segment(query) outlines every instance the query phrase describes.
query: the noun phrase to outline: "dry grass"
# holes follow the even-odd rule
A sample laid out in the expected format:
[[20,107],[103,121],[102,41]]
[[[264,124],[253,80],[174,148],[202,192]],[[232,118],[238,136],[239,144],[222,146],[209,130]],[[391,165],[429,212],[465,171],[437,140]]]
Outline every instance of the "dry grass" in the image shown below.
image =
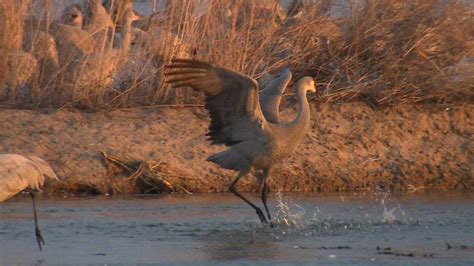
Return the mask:
[[[40,82],[26,86],[41,84],[36,96],[28,95],[19,99],[7,98],[0,104],[23,107],[45,106],[54,107],[68,105],[93,109],[181,103],[199,103],[202,97],[188,89],[172,90],[162,82],[163,64],[175,57],[188,57],[208,61],[246,73],[257,78],[264,84],[271,75],[289,66],[296,78],[306,75],[316,77],[325,101],[339,101],[362,100],[374,106],[431,101],[436,102],[472,103],[474,96],[472,76],[459,74],[458,65],[462,59],[474,56],[474,17],[471,9],[460,2],[431,0],[421,1],[378,0],[368,1],[366,6],[352,6],[348,15],[341,18],[335,18],[328,15],[331,5],[330,1],[323,1],[324,5],[305,3],[306,7],[289,12],[280,11],[274,1],[248,1],[244,0],[228,1],[214,0],[200,12],[196,12],[198,0],[171,1],[166,11],[153,16],[139,26],[145,32],[136,32],[134,44],[126,62],[115,69],[107,78],[94,79],[85,85],[67,83],[68,69],[63,63],[54,73],[39,75]],[[0,6],[0,21],[18,21],[14,23],[4,23],[0,31],[0,54],[5,55],[12,48],[10,43],[18,43],[18,39],[10,35],[20,36],[23,30],[19,21],[30,18],[32,7],[26,17],[19,11],[22,7],[5,8],[6,3],[22,1],[6,0]],[[42,12],[36,11],[36,21],[25,31],[43,31],[49,33],[52,19],[48,5],[51,1],[45,1]],[[6,55],[0,57],[0,85],[6,80]],[[305,11],[300,17],[285,17],[286,13],[296,14],[299,10]],[[51,68],[40,67],[40,72]]]
[[167,171],[169,167],[164,163],[160,162],[136,160],[128,158],[121,158],[102,152],[103,162],[107,169],[107,173],[105,178],[99,182],[92,182],[81,179],[69,179],[66,181],[55,182],[50,184],[49,191],[56,194],[62,193],[66,194],[87,195],[91,195],[108,194],[112,195],[121,194],[153,194],[177,192],[191,194],[187,189],[178,183],[182,183],[181,177],[177,177]]

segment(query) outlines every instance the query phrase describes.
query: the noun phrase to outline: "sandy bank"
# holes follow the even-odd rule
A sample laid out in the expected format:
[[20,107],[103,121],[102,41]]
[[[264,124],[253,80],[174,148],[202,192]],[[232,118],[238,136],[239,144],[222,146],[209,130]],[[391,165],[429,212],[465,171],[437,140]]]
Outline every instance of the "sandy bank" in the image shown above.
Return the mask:
[[[361,189],[372,189],[443,188],[452,189],[473,188],[474,147],[471,140],[474,130],[474,106],[447,106],[433,105],[401,106],[383,110],[374,110],[361,103],[344,103],[313,107],[312,127],[305,142],[296,153],[278,166],[270,182],[272,190],[296,190],[319,191]],[[125,187],[127,174],[117,175],[106,163],[101,152],[124,159],[150,161],[159,175],[181,191],[188,190],[192,192],[225,191],[233,178],[234,172],[220,169],[204,160],[213,153],[222,150],[223,146],[210,146],[204,137],[209,121],[205,108],[144,108],[88,113],[72,110],[24,110],[0,109],[0,153],[35,154],[47,160],[65,182],[59,185],[54,183],[49,189],[83,192],[92,191],[103,193],[134,192]],[[254,178],[250,176],[242,181],[240,189],[250,191],[258,189]],[[291,117],[293,110],[284,110],[286,117]]]

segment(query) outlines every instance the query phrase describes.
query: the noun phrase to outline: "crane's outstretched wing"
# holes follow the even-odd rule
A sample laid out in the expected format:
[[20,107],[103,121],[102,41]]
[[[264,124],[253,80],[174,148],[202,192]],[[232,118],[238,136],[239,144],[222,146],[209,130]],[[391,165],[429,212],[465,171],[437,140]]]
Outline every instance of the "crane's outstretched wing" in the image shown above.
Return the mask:
[[275,123],[280,123],[279,114],[279,107],[282,95],[290,81],[292,77],[292,73],[287,69],[281,73],[280,76],[270,82],[265,88],[261,90],[260,95],[260,103],[262,110],[264,116],[268,122]]
[[173,87],[189,86],[198,91],[204,92],[207,95],[205,107],[209,110],[211,118],[208,135],[213,144],[223,144],[230,146],[245,141],[258,138],[263,136],[263,129],[266,123],[260,107],[258,96],[258,85],[255,80],[243,74],[221,67],[204,62],[186,59],[173,59],[170,64],[166,65],[167,70],[165,73],[167,83],[171,83]]

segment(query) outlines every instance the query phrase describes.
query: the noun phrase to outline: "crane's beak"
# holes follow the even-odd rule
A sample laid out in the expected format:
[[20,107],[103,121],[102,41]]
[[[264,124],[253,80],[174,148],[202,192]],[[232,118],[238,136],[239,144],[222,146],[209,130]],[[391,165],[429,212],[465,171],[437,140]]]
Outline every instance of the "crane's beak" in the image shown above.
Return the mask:
[[139,21],[144,19],[145,18],[134,10],[132,10],[132,21]]
[[307,91],[310,91],[314,93],[316,95],[312,96],[311,95],[311,100],[318,99],[322,99],[322,97],[321,92],[317,89],[317,85],[315,81],[313,80],[312,84],[310,85],[314,85]]
[[315,93],[317,92],[317,86],[315,80],[314,82],[314,78],[311,83],[311,86],[309,90],[307,90]]

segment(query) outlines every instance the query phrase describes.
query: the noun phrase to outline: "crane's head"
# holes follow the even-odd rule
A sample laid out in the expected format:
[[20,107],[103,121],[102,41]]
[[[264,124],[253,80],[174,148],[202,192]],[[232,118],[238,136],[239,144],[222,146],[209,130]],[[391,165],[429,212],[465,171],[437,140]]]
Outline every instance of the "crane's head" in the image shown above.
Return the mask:
[[306,77],[302,77],[297,83],[297,87],[300,87],[306,91],[316,92],[316,84],[313,78],[308,76],[304,76]]
[[82,6],[78,4],[73,4],[65,9],[62,14],[60,19],[63,24],[69,25],[73,27],[82,28],[83,22],[83,13]]

